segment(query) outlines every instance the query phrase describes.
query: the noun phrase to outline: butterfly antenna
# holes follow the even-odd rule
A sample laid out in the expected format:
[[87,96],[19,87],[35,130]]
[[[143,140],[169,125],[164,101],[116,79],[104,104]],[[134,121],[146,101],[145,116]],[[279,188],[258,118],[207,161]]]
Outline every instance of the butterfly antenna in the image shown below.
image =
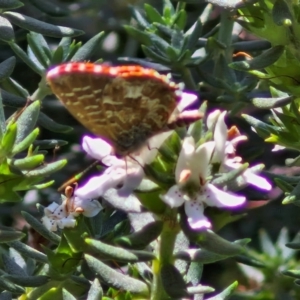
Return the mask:
[[77,174],[70,179],[68,180],[64,183],[58,188],[58,192],[61,192],[65,190],[67,186],[68,186],[75,183],[76,182],[81,179],[83,175],[84,175],[95,166],[99,163],[97,160],[96,160],[84,170],[81,172]]

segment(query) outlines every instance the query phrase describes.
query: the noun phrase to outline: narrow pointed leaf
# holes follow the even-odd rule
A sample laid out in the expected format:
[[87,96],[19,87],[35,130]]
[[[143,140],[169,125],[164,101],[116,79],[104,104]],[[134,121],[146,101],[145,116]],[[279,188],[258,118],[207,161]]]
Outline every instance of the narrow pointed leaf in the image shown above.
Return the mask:
[[12,73],[14,69],[16,61],[15,57],[11,57],[0,63],[0,81],[1,81],[9,77]]
[[186,49],[194,49],[202,33],[202,29],[203,29],[201,20],[198,19],[194,25],[189,29],[189,35],[187,36],[188,40],[186,47]]
[[39,116],[40,108],[41,104],[40,101],[35,101],[28,106],[27,106],[17,120],[17,131],[16,144],[17,144],[25,139],[33,130],[36,125],[37,120]]
[[5,278],[16,284],[20,286],[27,287],[38,287],[47,283],[50,279],[48,276],[26,276],[20,277],[22,276],[10,275],[5,275],[4,278]]
[[163,226],[163,222],[161,221],[157,221],[148,224],[141,229],[141,230],[134,232],[134,233],[127,236],[123,236],[119,238],[116,239],[115,242],[125,247],[137,249],[142,249],[148,245],[157,238],[160,234],[162,230]]
[[72,127],[60,124],[54,121],[45,114],[42,111],[38,119],[38,124],[43,127],[51,131],[61,133],[66,133],[72,131],[73,129]]
[[1,143],[0,153],[1,151],[2,155],[8,155],[12,152],[13,146],[14,146],[17,134],[17,124],[15,123],[10,123],[7,127],[6,131],[3,136]]
[[64,140],[59,140],[54,139],[50,140],[35,140],[33,144],[35,147],[39,147],[39,149],[52,149],[56,147],[60,147],[64,146],[68,144],[68,142]]
[[84,33],[83,31],[66,27],[51,25],[53,24],[46,23],[35,19],[22,14],[13,12],[5,12],[3,15],[16,25],[27,30],[37,32],[47,36],[58,38],[61,38],[66,36],[73,37],[80,35]]
[[45,68],[49,68],[48,67],[50,63],[49,53],[49,49],[47,44],[42,35],[34,32],[30,32],[27,36],[27,41],[29,46],[41,65]]
[[25,234],[21,232],[17,231],[4,230],[0,230],[0,243],[5,243],[20,240],[25,237]]
[[152,23],[156,22],[159,23],[164,24],[164,22],[160,14],[154,7],[149,4],[145,3],[144,6],[145,12],[148,20]]
[[103,295],[103,290],[99,281],[97,278],[95,278],[90,288],[88,293],[87,300],[95,300],[102,299]]
[[145,16],[142,16],[138,9],[137,10],[134,6],[130,6],[130,11],[131,9],[132,16],[137,22],[139,26],[143,29],[148,29],[150,25],[150,23],[143,17]]
[[167,265],[163,265],[160,272],[161,274],[161,278],[163,286],[167,294],[174,299],[180,299],[188,296],[186,286],[186,284],[178,270],[176,269],[174,265],[169,264]]
[[251,101],[253,105],[259,108],[264,109],[270,109],[284,106],[288,104],[292,101],[293,97],[291,96],[284,96],[286,97],[270,98],[253,98]]
[[39,128],[35,128],[32,132],[27,135],[23,140],[18,143],[15,144],[12,151],[12,155],[14,155],[28,148],[35,140],[39,134]]
[[35,72],[40,75],[42,76],[44,71],[37,67],[36,65],[29,57],[16,43],[12,42],[8,44],[10,45],[10,46],[16,55],[29,67]]
[[0,288],[11,292],[14,294],[21,294],[25,292],[25,289],[17,285],[16,285],[9,281],[3,278],[0,278]]
[[103,243],[103,242],[91,239],[85,239],[85,243],[92,249],[106,258],[118,261],[131,262],[147,261],[155,259],[155,255],[152,253],[144,251],[135,251],[134,253],[125,249],[124,249]]
[[55,17],[61,17],[69,15],[69,11],[66,9],[62,7],[57,5],[57,4],[47,0],[39,1],[41,0],[29,0],[32,4],[40,10],[48,15]]
[[[0,15],[0,40],[7,42],[9,42],[13,41],[15,37],[14,35],[14,31],[12,26],[10,22],[4,17]],[[1,2],[0,4],[1,6]]]
[[45,157],[41,154],[36,155],[31,156],[21,159],[16,159],[11,162],[12,165],[22,170],[30,170],[39,166],[43,163]]
[[25,220],[40,234],[48,240],[54,243],[55,244],[59,244],[59,243],[61,239],[60,237],[47,229],[35,218],[29,214],[23,211],[22,214]]
[[[27,99],[30,96],[28,91],[24,88],[18,83],[10,77],[9,77],[2,82],[2,88],[3,88],[12,93],[16,95],[13,97],[19,97],[17,96],[23,97]],[[25,104],[23,105],[19,105],[24,107],[26,103],[26,101],[24,98],[21,102]]]
[[68,160],[64,159],[51,163],[46,164],[48,165],[44,165],[34,170],[30,171],[26,173],[26,177],[29,178],[39,176],[47,176],[51,174],[56,172],[62,168],[66,165],[67,161]]
[[145,297],[149,297],[149,291],[147,285],[141,281],[122,274],[116,271],[108,266],[97,259],[89,255],[85,255],[85,259],[90,269],[95,273],[96,273],[98,278],[106,284],[119,290],[125,290],[133,294],[137,294],[142,295]]
[[25,5],[21,2],[17,0],[0,0],[0,9],[15,9],[23,6]]
[[67,290],[63,288],[62,292],[63,300],[76,300],[76,298]]
[[135,28],[135,27],[127,25],[124,25],[126,32],[134,38],[141,42],[143,45],[150,46],[151,44],[151,40],[149,34],[146,33],[140,30]]
[[93,37],[82,46],[79,49],[74,55],[71,60],[72,61],[83,61],[89,59],[90,59],[93,54],[98,48],[101,41],[104,35],[104,32],[101,32],[99,33]]
[[[43,253],[21,242],[17,241],[13,241],[13,242],[8,243],[9,246],[15,249],[20,253],[24,255],[25,257],[29,257],[40,262],[44,263],[48,263],[48,261],[47,256]],[[1,234],[0,237],[1,239]]]
[[230,67],[236,70],[243,71],[253,70],[266,68],[267,67],[273,64],[273,63],[277,61],[284,51],[284,46],[279,45],[267,50],[260,55],[248,61],[244,61],[234,62],[229,64]]

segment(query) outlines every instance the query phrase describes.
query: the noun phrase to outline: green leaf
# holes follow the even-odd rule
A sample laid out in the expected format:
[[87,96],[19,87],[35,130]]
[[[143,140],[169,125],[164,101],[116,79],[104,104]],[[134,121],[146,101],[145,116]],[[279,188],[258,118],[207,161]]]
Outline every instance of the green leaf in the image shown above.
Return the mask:
[[63,288],[62,292],[63,300],[76,300],[76,298],[67,290]]
[[56,172],[62,168],[67,164],[67,160],[65,159],[54,162],[50,163],[49,163],[38,168],[34,170],[30,171],[26,173],[26,177],[29,178],[40,176],[47,176],[51,174]]
[[153,241],[158,238],[162,230],[163,226],[163,222],[161,221],[157,221],[148,224],[145,226],[140,230],[133,233],[129,235],[120,237],[116,239],[115,240],[114,242],[118,244],[128,248],[139,249],[143,249]]
[[280,57],[284,51],[285,47],[280,45],[278,45],[266,51],[252,59],[248,61],[244,61],[234,62],[229,64],[230,67],[236,70],[243,71],[253,70],[266,68],[276,62]]
[[186,284],[182,276],[178,270],[174,265],[169,264],[165,264],[161,266],[160,274],[163,286],[167,294],[173,299],[179,299],[188,297],[186,286]]
[[104,35],[104,32],[101,32],[99,33],[93,37],[82,46],[79,49],[74,55],[71,60],[72,61],[83,61],[88,59],[91,58],[91,57],[99,47],[100,42],[101,42]]
[[184,29],[186,25],[187,18],[187,14],[185,10],[183,9],[179,11],[175,16],[174,21],[173,19],[173,24],[176,24],[178,29],[180,30],[184,30]]
[[101,286],[100,281],[99,282],[98,278],[95,278],[90,288],[88,293],[87,300],[96,300],[103,299],[103,290]]
[[191,50],[195,48],[199,39],[201,36],[203,27],[202,24],[201,20],[198,19],[192,26],[188,31],[185,36],[188,38],[188,41],[186,45],[186,49],[190,49]]
[[209,300],[221,300],[230,299],[229,297],[233,294],[235,290],[238,286],[238,282],[236,281],[233,283],[228,287],[220,293],[215,296],[206,299]]
[[87,238],[85,242],[92,251],[95,251],[105,258],[114,260],[118,261],[127,262],[133,263],[141,261],[147,261],[155,259],[155,255],[153,253],[144,251],[138,251],[132,252],[122,248],[106,244],[100,241]]
[[124,25],[124,27],[127,33],[137,40],[139,41],[143,44],[149,46],[151,45],[151,39],[148,33],[146,33],[140,30],[135,28],[135,27],[127,25]]
[[27,65],[35,72],[40,75],[42,76],[44,74],[43,70],[42,70],[36,66],[36,65],[28,56],[16,43],[12,42],[9,43],[9,44],[12,49],[17,56]]
[[132,16],[137,22],[140,27],[145,30],[146,29],[148,29],[151,25],[140,13],[138,9],[137,10],[134,6],[130,6],[130,11],[131,9]]
[[38,124],[43,127],[51,131],[61,133],[67,133],[73,130],[73,128],[72,127],[60,124],[54,121],[45,114],[42,112],[41,112],[38,119]]
[[4,134],[1,142],[0,153],[1,153],[0,157],[10,155],[10,153],[11,153],[16,140],[17,132],[17,124],[14,122],[13,122],[9,124],[8,123],[7,128]]
[[60,147],[64,146],[68,144],[68,142],[64,140],[59,140],[54,139],[50,140],[35,140],[33,144],[35,147],[39,147],[39,149],[52,149],[56,147]]
[[3,278],[0,278],[0,288],[11,292],[14,294],[23,294],[25,291],[26,290],[19,286],[18,286],[7,280]]
[[6,121],[4,111],[4,107],[1,92],[0,95],[0,140],[2,140],[4,134],[6,129]]
[[55,3],[45,0],[42,1],[38,0],[29,0],[31,3],[41,11],[47,14],[48,15],[55,17],[61,17],[69,15],[69,11],[66,9],[60,6],[59,6]]
[[98,278],[106,284],[111,287],[113,287],[119,290],[123,290],[148,298],[149,296],[149,291],[147,285],[143,282],[139,280],[124,275],[117,271],[116,271],[92,256],[86,254],[85,259],[90,269],[95,273],[96,273]]
[[47,69],[50,63],[51,56],[49,59],[49,56],[50,50],[48,46],[48,45],[42,35],[34,32],[30,32],[27,36],[27,41],[29,46],[37,59],[42,66],[46,69]]
[[[10,77],[6,79],[1,83],[1,84],[3,88],[15,94],[16,96],[14,97],[19,97],[17,96],[23,97],[22,101],[22,105],[18,105],[18,107],[24,107],[26,103],[26,99],[30,96],[27,90],[21,86],[21,85],[11,78]],[[10,105],[8,104],[6,103],[6,105]]]
[[40,101],[34,101],[34,102],[27,106],[23,111],[16,121],[17,125],[17,131],[16,144],[17,144],[24,140],[33,130],[36,125],[37,120],[38,120],[40,109],[41,104]]
[[18,143],[15,144],[13,148],[12,153],[13,156],[22,151],[28,148],[35,140],[39,134],[39,128],[35,128],[32,132],[28,134],[25,138]]
[[47,283],[51,279],[47,276],[40,275],[38,276],[23,276],[9,275],[5,275],[4,278],[9,280],[15,284],[25,287],[38,287]]
[[165,24],[165,23],[162,18],[159,12],[152,6],[146,3],[144,5],[144,9],[148,20],[152,23],[156,22],[161,24]]
[[62,48],[63,50],[63,57],[66,58],[68,53],[69,53],[71,44],[72,43],[72,39],[69,37],[63,37],[60,42],[58,46]]
[[13,28],[11,24],[7,19],[0,15],[0,40],[7,42],[11,42],[14,40],[15,36],[14,37],[14,32]]
[[147,47],[143,45],[142,44],[142,49],[146,56],[152,59],[156,62],[163,64],[169,65],[170,63],[169,59],[165,58],[167,57],[162,56],[155,51],[154,51],[152,47]]
[[284,96],[286,97],[268,98],[255,98],[251,99],[251,103],[255,106],[262,109],[270,109],[284,106],[288,104],[292,101],[293,97],[291,96]]
[[20,159],[16,159],[12,160],[11,165],[16,167],[22,170],[30,170],[39,166],[43,163],[45,157],[41,154],[36,154],[38,155],[35,155],[27,157]]
[[16,61],[15,57],[11,57],[0,63],[0,81],[1,81],[9,77],[12,73],[14,69]]
[[290,10],[288,5],[285,1],[281,0],[276,0],[273,6],[272,11],[272,17],[275,24],[279,26],[285,25],[288,26],[292,26],[292,22],[294,21],[294,18]]
[[15,241],[23,239],[26,236],[25,233],[19,231],[11,230],[0,230],[0,243],[6,243]]
[[41,222],[28,213],[23,211],[24,212],[21,212],[23,216],[26,221],[30,225],[41,235],[48,240],[55,244],[59,244],[61,239],[60,236],[57,235],[52,232],[51,232],[42,225]]
[[61,38],[65,36],[74,37],[80,35],[84,33],[83,31],[66,27],[58,26],[43,22],[19,13],[11,12],[4,12],[5,17],[9,19],[11,22],[20,27],[28,30],[43,34],[44,35],[52,37]]
[[[43,253],[19,241],[10,241],[8,244],[8,245],[22,254],[26,257],[28,257],[38,261],[42,263],[47,263],[48,261],[47,256]],[[2,242],[1,235],[1,231],[0,233],[0,238]],[[22,235],[24,235],[23,232]]]
[[21,2],[17,0],[0,0],[0,9],[15,9],[23,6],[25,5]]
[[164,19],[167,24],[171,24],[172,16],[174,16],[175,12],[173,5],[170,0],[163,0],[164,5],[163,10],[163,15]]

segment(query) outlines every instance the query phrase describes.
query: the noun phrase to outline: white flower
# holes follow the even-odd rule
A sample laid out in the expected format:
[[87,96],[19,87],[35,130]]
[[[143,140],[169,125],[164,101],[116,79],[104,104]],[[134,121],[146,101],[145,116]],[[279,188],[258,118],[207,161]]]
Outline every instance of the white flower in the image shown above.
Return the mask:
[[208,142],[203,144],[196,149],[194,139],[191,137],[186,137],[183,142],[182,148],[178,160],[175,173],[176,185],[170,188],[168,192],[164,195],[161,195],[161,199],[171,207],[178,207],[184,204],[185,211],[187,215],[189,224],[193,229],[210,228],[211,224],[208,219],[204,216],[204,206],[227,207],[233,208],[241,205],[246,201],[245,197],[234,195],[219,189],[208,182],[207,181],[210,160],[216,145],[214,142]]
[[[75,218],[81,214],[87,217],[93,217],[99,213],[102,208],[101,204],[96,200],[91,200],[83,199],[70,195],[70,189],[68,193],[66,189],[66,196],[60,205],[54,202],[44,209],[44,217],[41,218],[43,224],[48,230],[53,231],[57,231],[57,229],[70,228],[75,227],[76,223],[76,219]],[[73,189],[71,189],[71,193],[73,193]]]
[[[150,164],[156,157],[158,149],[169,135],[171,134],[171,131],[158,134],[150,138],[144,146],[138,151],[131,154],[123,158],[117,158],[114,154],[114,148],[101,138],[91,138],[87,136],[84,136],[82,146],[86,153],[92,157],[100,161],[108,168],[100,175],[92,177],[84,186],[80,187],[75,191],[75,195],[81,198],[97,198],[104,195],[110,188],[117,188],[119,195],[123,197],[129,196],[135,188],[139,186],[145,174],[144,173],[143,168],[146,164]],[[176,116],[176,118],[182,116],[182,118],[190,116],[195,117],[198,113],[198,111],[192,110],[188,112],[188,114],[181,115],[181,112],[189,105],[197,100],[197,96],[189,93],[182,93],[182,97],[171,117]]]
[[[240,134],[236,128],[232,127],[228,134],[228,130],[225,121],[226,112],[220,113],[220,111],[216,111],[209,115],[213,116],[208,118],[207,124],[208,128],[212,128],[213,119],[215,124],[214,131],[214,141],[216,146],[213,157],[212,162],[216,162],[220,163],[220,172],[225,173],[238,168],[242,167],[242,158],[235,155],[236,147],[239,142],[247,140],[246,136]],[[272,186],[264,177],[257,175],[253,172],[254,166],[253,169],[249,168],[241,175],[242,179],[244,185],[250,184],[256,187],[267,191],[271,190]]]

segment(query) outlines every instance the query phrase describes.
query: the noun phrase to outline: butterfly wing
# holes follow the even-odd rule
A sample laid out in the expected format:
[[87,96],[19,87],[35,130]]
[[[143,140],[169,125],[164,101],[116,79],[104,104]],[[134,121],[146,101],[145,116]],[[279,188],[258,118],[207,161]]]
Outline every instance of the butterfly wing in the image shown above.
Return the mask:
[[154,135],[167,129],[168,120],[172,113],[175,109],[178,101],[178,87],[169,81],[167,77],[160,74],[153,70],[135,66],[110,67],[105,65],[101,65],[81,63],[72,63],[59,66],[48,72],[47,79],[53,92],[62,102],[74,117],[93,133],[104,138],[110,142],[119,154],[125,155],[135,150],[145,143],[147,139]]

